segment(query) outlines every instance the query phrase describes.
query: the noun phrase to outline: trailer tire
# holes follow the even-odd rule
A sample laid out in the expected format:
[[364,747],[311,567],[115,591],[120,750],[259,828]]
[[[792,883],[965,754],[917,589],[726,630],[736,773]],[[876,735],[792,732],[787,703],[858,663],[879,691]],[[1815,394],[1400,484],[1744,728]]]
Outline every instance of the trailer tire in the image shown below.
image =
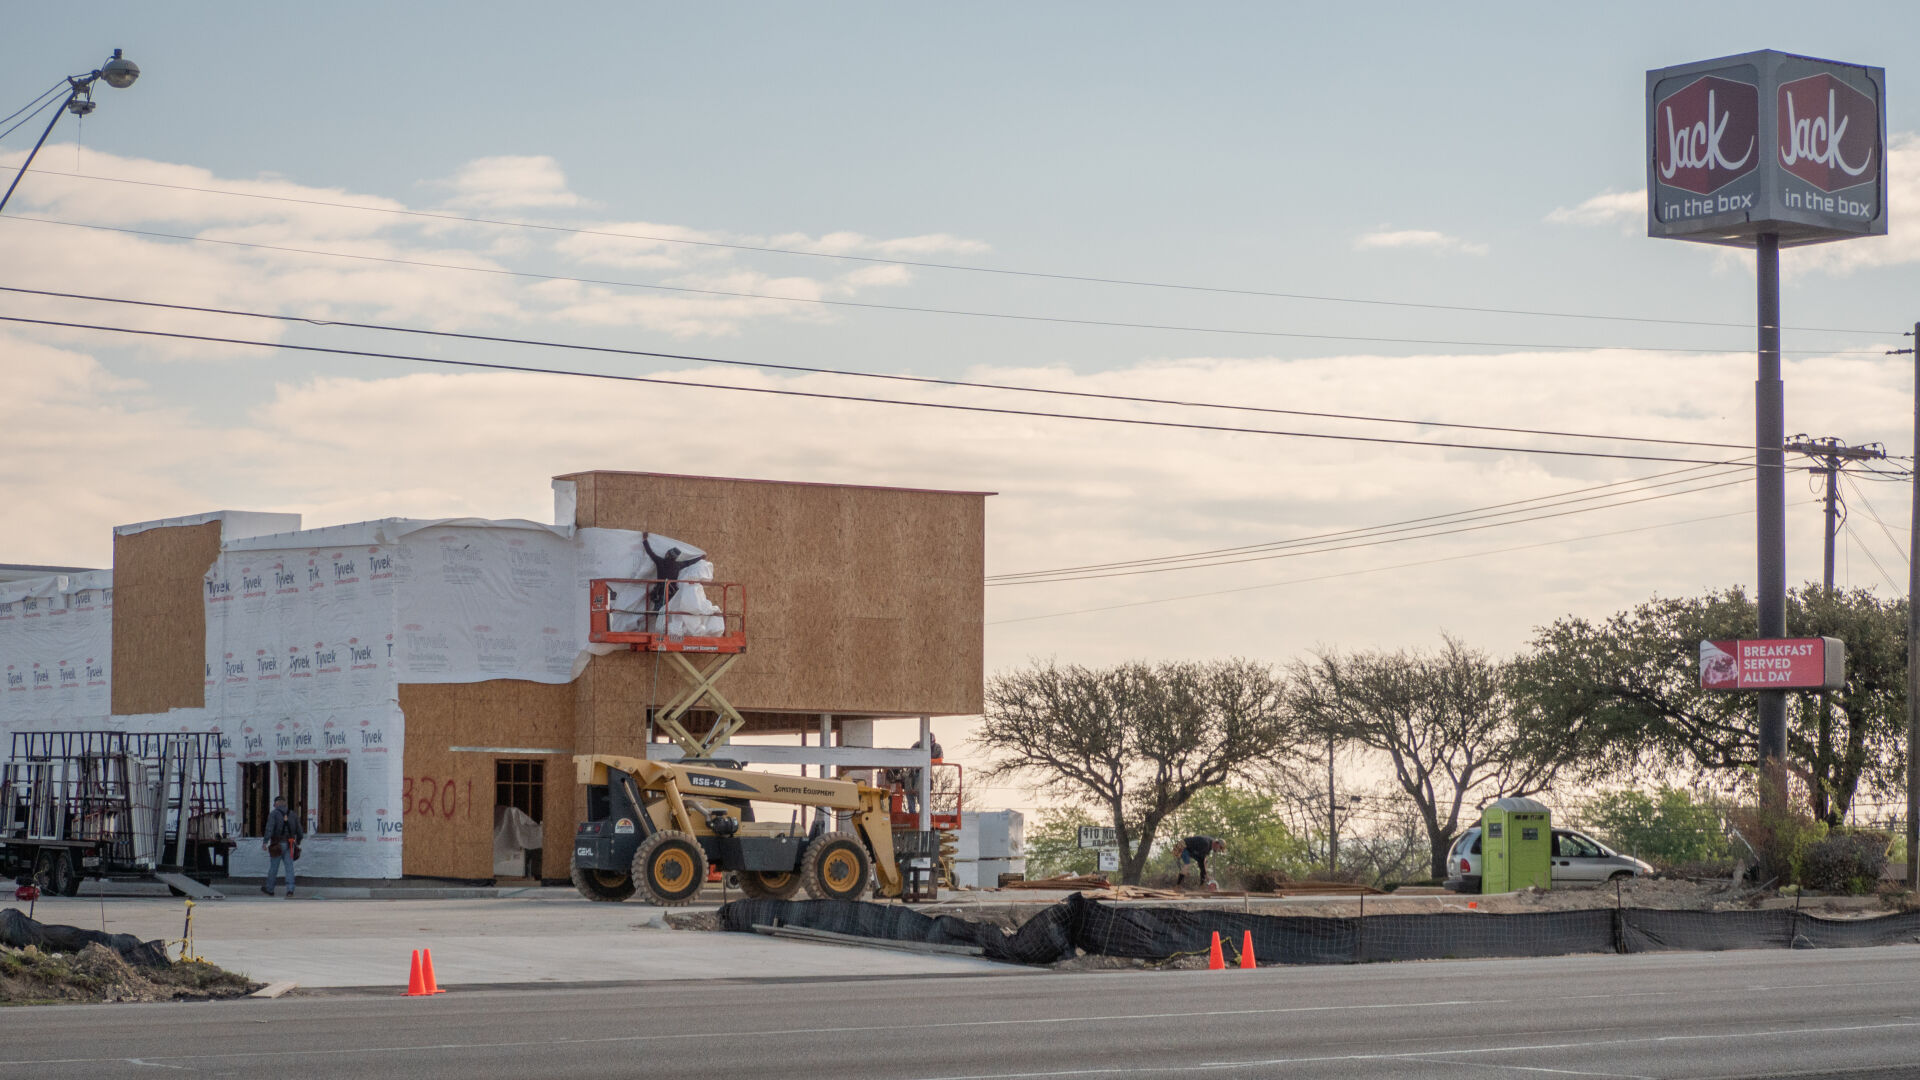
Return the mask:
[[661,830],[643,841],[635,854],[631,878],[644,901],[662,906],[684,905],[695,899],[707,880],[709,867],[705,852],[692,835],[678,830]]
[[796,871],[740,871],[740,891],[747,897],[753,899],[789,899],[799,891],[802,885],[802,875]]
[[63,849],[44,849],[39,853],[34,873],[34,882],[44,894],[63,896],[77,895],[79,882],[68,852]]
[[816,900],[863,900],[872,889],[872,861],[863,843],[851,833],[837,832],[823,835],[809,844],[802,861],[801,876],[808,894]]
[[602,902],[621,902],[631,897],[635,891],[632,875],[574,865],[570,871],[570,879],[579,893],[591,901]]

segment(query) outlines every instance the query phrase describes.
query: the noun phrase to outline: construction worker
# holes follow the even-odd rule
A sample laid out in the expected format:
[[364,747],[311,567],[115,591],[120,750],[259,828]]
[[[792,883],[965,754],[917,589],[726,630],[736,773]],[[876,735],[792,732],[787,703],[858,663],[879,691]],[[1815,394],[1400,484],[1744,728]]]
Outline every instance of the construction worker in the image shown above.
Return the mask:
[[[889,780],[903,789],[906,807],[909,813],[918,814],[920,810],[920,775],[922,770],[918,768],[903,768],[889,771]],[[943,762],[943,749],[935,738],[931,746],[930,758],[934,763]],[[919,750],[923,744],[919,739],[910,748]]]
[[682,555],[682,549],[676,546],[670,547],[664,554],[655,552],[651,543],[651,533],[643,532],[643,548],[653,563],[655,584],[649,586],[647,610],[650,614],[657,613],[662,616],[662,630],[665,625],[664,617],[669,596],[665,582],[678,580],[683,571],[705,557],[699,553],[689,556]]
[[266,826],[263,846],[270,858],[268,875],[260,890],[266,895],[273,896],[275,879],[283,866],[287,898],[292,898],[295,891],[295,862],[299,856],[300,843],[303,833],[299,819],[289,812],[286,796],[276,794]]
[[1183,842],[1178,861],[1179,872],[1176,881],[1176,887],[1182,887],[1186,879],[1188,865],[1197,865],[1199,885],[1209,888],[1217,886],[1207,868],[1207,860],[1210,855],[1224,853],[1226,845],[1223,840],[1205,836],[1189,836]]

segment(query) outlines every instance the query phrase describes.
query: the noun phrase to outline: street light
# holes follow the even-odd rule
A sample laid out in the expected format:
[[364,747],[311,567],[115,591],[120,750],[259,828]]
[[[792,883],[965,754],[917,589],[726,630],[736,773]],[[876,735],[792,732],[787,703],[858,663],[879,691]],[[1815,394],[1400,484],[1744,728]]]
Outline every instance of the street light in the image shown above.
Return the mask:
[[0,210],[4,210],[6,204],[62,114],[67,111],[83,118],[97,107],[92,98],[94,82],[103,80],[111,87],[118,89],[128,88],[138,79],[140,72],[138,65],[123,57],[121,49],[116,48],[108,61],[99,68],[82,75],[68,76],[70,92],[62,107],[55,112],[4,194],[0,196]]

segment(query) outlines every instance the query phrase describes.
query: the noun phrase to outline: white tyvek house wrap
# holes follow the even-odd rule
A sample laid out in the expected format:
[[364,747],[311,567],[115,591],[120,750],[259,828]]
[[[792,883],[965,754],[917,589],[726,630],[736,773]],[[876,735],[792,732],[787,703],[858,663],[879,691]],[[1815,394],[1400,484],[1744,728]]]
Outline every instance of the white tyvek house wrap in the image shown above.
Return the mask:
[[[238,763],[343,757],[348,763],[348,821],[345,835],[315,835],[313,818],[299,872],[318,876],[379,878],[400,876],[400,839],[411,804],[403,771],[404,720],[397,706],[398,683],[463,683],[506,678],[558,684],[574,678],[587,660],[588,582],[594,577],[640,578],[653,573],[637,532],[601,529],[563,530],[521,522],[461,521],[392,520],[253,539],[226,546],[204,582],[207,629],[207,714],[232,744],[228,794],[237,833]],[[695,584],[675,591],[675,632],[718,632],[704,624],[717,610]],[[264,875],[268,863],[258,841],[242,840],[232,865],[236,875]],[[684,574],[688,580],[712,580],[712,564],[702,561]],[[655,537],[655,549],[699,550],[671,538]]]
[[0,724],[10,730],[23,730],[23,723],[50,730],[62,726],[51,721],[103,720],[110,711],[112,589],[110,572],[97,571],[0,584]]
[[[348,775],[346,832],[317,835],[317,808],[311,810],[299,873],[318,877],[393,878],[401,875],[401,843],[409,802],[403,762],[404,720],[396,701],[399,683],[469,683],[502,677],[561,684],[576,676],[589,654],[618,648],[586,643],[588,581],[594,577],[643,578],[654,573],[636,532],[602,529],[562,529],[522,522],[388,520],[231,540],[204,575],[202,593],[206,630],[205,707],[138,716],[110,715],[112,576],[106,571],[0,584],[0,672],[12,676],[0,688],[0,735],[26,730],[219,731],[224,747],[230,834],[239,840],[230,865],[238,876],[264,876],[267,858],[257,838],[239,837],[240,763],[344,759]],[[716,610],[698,586],[682,586],[671,604],[677,633],[714,632],[706,622]],[[702,560],[683,574],[688,581],[712,580],[712,565]],[[654,537],[655,549],[699,550],[672,538]],[[490,806],[490,792],[470,795]]]

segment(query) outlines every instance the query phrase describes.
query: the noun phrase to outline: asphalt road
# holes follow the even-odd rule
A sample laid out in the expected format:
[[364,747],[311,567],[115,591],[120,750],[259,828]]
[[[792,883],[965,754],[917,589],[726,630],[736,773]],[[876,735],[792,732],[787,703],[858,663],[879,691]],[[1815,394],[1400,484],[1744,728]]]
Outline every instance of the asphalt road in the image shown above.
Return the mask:
[[0,1077],[71,1078],[173,1075],[384,1078],[839,1077],[908,1080],[971,1077],[1135,1078],[1189,1076],[1321,1078],[1842,1076],[1860,1080],[1920,1076],[1920,947],[1857,950],[1581,957],[1211,972],[1159,972],[664,982],[584,989],[459,990],[428,1000],[346,994],[213,1004],[37,1007],[0,1010]]

